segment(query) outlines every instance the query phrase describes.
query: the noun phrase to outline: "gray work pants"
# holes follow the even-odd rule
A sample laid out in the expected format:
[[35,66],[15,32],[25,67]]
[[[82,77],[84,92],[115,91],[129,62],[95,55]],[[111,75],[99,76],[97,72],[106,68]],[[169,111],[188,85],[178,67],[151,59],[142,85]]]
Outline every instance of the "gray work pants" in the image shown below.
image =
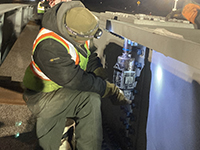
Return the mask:
[[69,89],[65,88],[62,88],[55,91],[47,93],[43,93],[41,92],[37,93],[33,91],[26,90],[23,95],[28,107],[37,118],[36,126],[37,138],[38,136],[40,146],[45,150],[58,150],[59,148],[62,135],[65,125],[66,118],[73,118],[76,122],[75,134],[76,142],[76,150],[101,150],[102,136],[102,130],[101,105],[101,99],[100,95],[92,92],[83,92]]

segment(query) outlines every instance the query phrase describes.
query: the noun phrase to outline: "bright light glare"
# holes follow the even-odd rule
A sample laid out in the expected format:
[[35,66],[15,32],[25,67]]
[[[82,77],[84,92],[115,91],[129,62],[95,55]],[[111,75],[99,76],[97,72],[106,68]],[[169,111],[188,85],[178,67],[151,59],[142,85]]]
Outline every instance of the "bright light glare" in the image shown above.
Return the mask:
[[156,75],[157,81],[160,82],[161,82],[163,73],[162,70],[163,69],[159,66],[157,66]]
[[175,0],[174,7],[172,10],[172,11],[176,11],[177,10],[176,6],[177,8],[177,4],[178,0]]
[[163,71],[160,65],[157,65],[155,69],[154,78],[155,76],[154,80],[155,78],[154,83],[155,81],[154,87],[156,91],[156,94],[159,100],[159,97],[162,95],[159,95],[163,92],[161,92],[163,87],[161,86],[163,86],[162,81],[163,83]]

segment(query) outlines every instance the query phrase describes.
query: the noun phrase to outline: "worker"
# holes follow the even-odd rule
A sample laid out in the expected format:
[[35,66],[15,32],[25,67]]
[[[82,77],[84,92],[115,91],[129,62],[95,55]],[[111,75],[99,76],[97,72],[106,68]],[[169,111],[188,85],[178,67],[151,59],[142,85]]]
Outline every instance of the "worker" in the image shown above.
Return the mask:
[[41,21],[43,17],[43,15],[50,7],[49,2],[46,0],[42,0],[38,2],[37,7],[37,12],[34,17],[35,19],[35,23],[39,25],[40,25],[41,28]]
[[57,4],[61,2],[66,2],[71,1],[73,0],[42,0],[38,2],[37,9],[37,13],[35,21],[37,24],[41,26],[41,21],[44,13],[50,8],[51,8]]
[[42,0],[38,2],[37,8],[37,12],[38,14],[42,14],[42,15],[50,8],[49,1],[47,0]]
[[200,6],[199,4],[195,2],[190,0],[186,0],[184,3],[183,8],[181,9],[176,10],[169,13],[166,17],[166,21],[170,19],[170,18],[185,19],[189,21],[194,24],[195,28],[200,29]]
[[102,31],[99,26],[99,19],[92,13],[79,1],[70,1],[56,4],[55,6],[47,10],[44,14],[42,22],[42,27],[34,42],[30,65],[27,68],[23,80],[23,84],[25,88],[23,96],[26,103],[31,112],[37,117],[36,126],[36,131],[40,146],[45,150],[58,150],[60,146],[61,140],[65,126],[66,117],[75,120],[76,125],[75,129],[76,147],[77,150],[101,150],[102,135],[101,100],[111,100],[112,103],[118,105],[126,105],[131,103],[131,101],[126,99],[122,91],[112,83],[105,80],[104,68],[103,68],[99,57],[95,52],[95,47],[90,47],[93,38],[100,38]]

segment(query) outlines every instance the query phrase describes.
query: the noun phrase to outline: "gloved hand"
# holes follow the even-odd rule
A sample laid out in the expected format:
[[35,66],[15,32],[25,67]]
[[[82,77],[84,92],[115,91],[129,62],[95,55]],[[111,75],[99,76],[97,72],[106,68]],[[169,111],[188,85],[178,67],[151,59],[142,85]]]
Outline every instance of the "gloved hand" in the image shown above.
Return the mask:
[[108,78],[106,70],[102,67],[98,67],[98,68],[93,71],[93,72],[96,76],[101,77],[104,81],[107,77]]
[[181,19],[185,19],[183,15],[182,17],[182,9],[177,9],[179,10],[172,11],[165,17],[165,21],[167,21],[172,18]]
[[114,84],[107,81],[106,80],[106,84],[107,84],[105,92],[102,98],[109,98],[114,105],[124,105],[131,104],[132,101],[127,99],[124,95],[122,90],[121,90]]

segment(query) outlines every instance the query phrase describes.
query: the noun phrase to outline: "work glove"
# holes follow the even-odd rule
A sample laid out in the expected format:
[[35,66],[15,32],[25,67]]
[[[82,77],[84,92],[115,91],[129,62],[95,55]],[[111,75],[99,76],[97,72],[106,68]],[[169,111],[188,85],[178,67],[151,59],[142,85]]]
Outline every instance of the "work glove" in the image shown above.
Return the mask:
[[169,21],[168,20],[173,18],[180,19],[185,19],[183,15],[182,14],[182,9],[177,9],[179,10],[172,11],[165,17],[165,21]]
[[108,78],[106,70],[102,67],[99,67],[92,72],[98,77],[101,77],[104,81],[107,77]]
[[124,105],[131,104],[132,101],[127,99],[124,95],[123,91],[119,89],[116,85],[107,81],[106,82],[106,89],[104,94],[102,98],[109,98],[111,100],[112,104],[117,105]]

